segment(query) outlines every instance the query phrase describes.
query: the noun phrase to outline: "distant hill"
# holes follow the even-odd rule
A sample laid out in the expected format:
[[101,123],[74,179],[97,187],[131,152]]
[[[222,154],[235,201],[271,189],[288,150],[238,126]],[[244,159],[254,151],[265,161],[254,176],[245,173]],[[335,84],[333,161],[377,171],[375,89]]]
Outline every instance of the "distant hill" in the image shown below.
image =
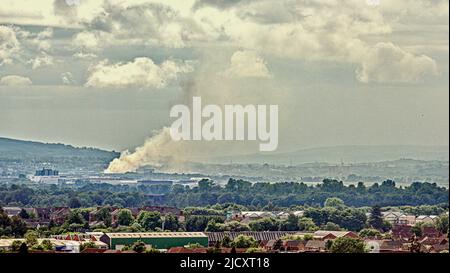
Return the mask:
[[305,149],[291,152],[272,154],[256,154],[240,156],[235,156],[217,157],[210,160],[214,163],[228,163],[232,161],[234,163],[259,163],[282,164],[299,164],[316,162],[331,163],[339,163],[342,161],[346,163],[365,163],[403,159],[428,160],[449,161],[449,146],[405,146],[342,146]]
[[5,138],[0,138],[0,158],[7,158],[11,159],[16,158],[22,159],[29,158],[49,158],[47,157],[58,158],[76,157],[85,158],[112,158],[118,155],[117,153],[93,148],[78,148],[70,145],[58,144],[54,144],[17,140]]

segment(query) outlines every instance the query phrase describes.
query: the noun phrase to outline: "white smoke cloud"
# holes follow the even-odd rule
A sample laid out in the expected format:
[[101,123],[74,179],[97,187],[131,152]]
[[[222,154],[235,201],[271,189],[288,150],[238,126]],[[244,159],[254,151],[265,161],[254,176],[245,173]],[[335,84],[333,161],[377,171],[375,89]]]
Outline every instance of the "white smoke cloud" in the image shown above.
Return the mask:
[[[189,162],[205,162],[213,156],[258,152],[259,142],[245,141],[175,141],[170,137],[170,128],[165,128],[149,139],[133,152],[126,151],[122,153],[120,157],[111,162],[105,173],[121,173],[132,172],[144,166],[151,166],[163,171],[187,172],[192,171]],[[280,85],[261,84],[261,80],[247,81],[246,92],[241,92],[240,86],[242,82],[240,78],[223,76],[224,68],[229,68],[230,62],[230,57],[228,53],[218,53],[216,49],[203,51],[204,55],[196,68],[195,72],[190,75],[189,80],[182,82],[183,96],[179,102],[185,105],[191,105],[193,96],[200,96],[202,100],[202,105],[215,104],[222,107],[227,104],[278,104],[278,95],[284,98],[279,89]]]
[[151,166],[168,170],[174,170],[174,168],[188,159],[188,146],[182,141],[177,142],[173,141],[170,135],[170,128],[163,128],[162,130],[156,133],[156,135],[146,140],[143,146],[136,148],[135,152],[131,153],[128,150],[123,152],[119,158],[113,160],[109,165],[105,173],[123,173],[135,171],[144,166]]

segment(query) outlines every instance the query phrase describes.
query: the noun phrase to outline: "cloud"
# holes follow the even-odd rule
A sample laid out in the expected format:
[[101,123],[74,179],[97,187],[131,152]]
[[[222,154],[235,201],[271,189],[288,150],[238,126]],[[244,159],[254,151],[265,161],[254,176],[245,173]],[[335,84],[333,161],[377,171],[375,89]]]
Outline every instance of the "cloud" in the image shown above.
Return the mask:
[[80,1],[66,0],[54,0],[53,5],[54,14],[65,18],[72,19],[72,20],[77,17],[77,7],[81,4]]
[[7,86],[23,86],[32,85],[32,82],[30,78],[16,75],[9,75],[0,78],[0,85]]
[[197,0],[193,6],[193,10],[199,9],[205,7],[212,7],[220,9],[225,9],[233,7],[243,3],[254,1],[255,0]]
[[71,72],[64,72],[62,73],[61,74],[61,80],[64,85],[71,85],[76,83],[76,81],[75,81]]
[[[426,0],[380,1],[379,5],[371,5],[365,0],[320,1],[270,0],[191,0],[82,1],[77,5],[70,6],[66,0],[50,0],[24,6],[15,1],[5,0],[5,4],[0,7],[0,23],[12,24],[71,27],[65,34],[55,28],[55,38],[50,27],[39,33],[24,27],[1,27],[0,32],[0,65],[18,60],[24,63],[28,61],[35,68],[58,63],[63,58],[92,59],[98,57],[120,60],[129,60],[130,47],[156,50],[158,54],[172,54],[178,49],[188,49],[176,53],[185,54],[203,52],[207,48],[239,49],[257,52],[269,60],[275,58],[293,61],[318,61],[358,67],[356,78],[363,82],[395,82],[399,80],[383,76],[377,79],[374,64],[383,63],[382,54],[376,52],[378,42],[391,43],[410,57],[403,60],[422,59],[421,63],[426,71],[414,72],[411,77],[401,76],[401,82],[417,82],[423,76],[436,74],[432,57],[448,53],[448,38],[443,32],[448,30],[448,0]],[[391,64],[392,69],[400,69],[401,65]],[[402,71],[391,71],[394,76]],[[230,76],[235,67],[230,67]]]
[[230,66],[224,73],[225,76],[233,78],[271,78],[272,76],[267,67],[266,61],[255,52],[246,50],[242,50],[234,53],[231,58],[230,62]]
[[81,51],[79,52],[78,52],[74,54],[73,55],[74,58],[81,59],[86,59],[84,60],[92,59],[96,59],[98,56],[96,54],[90,53],[85,53]]
[[387,83],[391,82],[396,83],[415,83],[423,81],[426,76],[436,76],[438,73],[437,65],[435,61],[429,57],[424,55],[415,55],[405,51],[391,43],[378,43],[366,53],[366,57],[363,61],[360,68],[356,72],[358,80],[364,83],[374,82],[381,83]]
[[38,50],[47,52],[50,51],[52,44],[53,33],[53,29],[51,28],[47,28],[42,31],[32,36],[36,36],[28,40],[29,43]]
[[86,83],[86,86],[90,87],[107,88],[126,88],[130,87],[145,88],[153,88],[158,89],[166,87],[171,82],[177,79],[180,74],[188,73],[193,71],[193,67],[187,62],[168,60],[159,65],[155,64],[152,59],[144,57],[140,57],[131,62],[125,63],[110,64],[106,61],[101,62],[90,68],[90,74]]
[[[249,50],[260,52],[266,56],[288,59],[292,61],[299,60],[327,62],[342,64],[350,64],[358,67],[356,78],[365,83],[375,82],[394,83],[398,82],[413,83],[420,81],[428,75],[435,75],[438,71],[435,60],[423,53],[406,51],[414,41],[410,35],[407,40],[409,44],[404,46],[385,43],[393,45],[385,48],[378,43],[380,37],[389,41],[402,34],[394,31],[396,27],[402,29],[402,25],[406,24],[410,30],[411,17],[422,14],[422,20],[431,24],[442,24],[442,18],[448,18],[448,11],[438,13],[441,19],[437,20],[430,16],[426,16],[422,10],[433,10],[448,5],[441,1],[426,1],[418,0],[419,4],[408,1],[409,5],[403,3],[391,4],[385,4],[398,12],[392,13],[384,5],[385,1],[381,1],[379,6],[368,5],[365,1],[293,1],[287,0],[274,2],[267,0],[259,1],[237,1],[233,3],[222,1],[197,1],[197,5],[205,5],[217,8],[217,11],[200,9],[196,11],[197,16],[201,17],[211,13],[209,22],[213,25],[213,29],[222,29],[230,44]],[[385,54],[393,53],[393,59],[390,63],[385,60]],[[405,64],[419,64],[419,68],[407,68]],[[387,66],[388,73],[384,73],[380,71],[380,66]],[[219,9],[225,5],[230,5],[231,9]],[[442,43],[442,36],[437,38],[436,43]],[[401,9],[405,9],[410,16],[405,16]],[[427,26],[428,32],[433,27]],[[448,40],[444,43],[448,48]],[[430,46],[435,46],[429,41]]]
[[76,49],[80,49],[82,51],[97,51],[101,50],[103,46],[109,44],[109,39],[112,37],[110,37],[105,33],[100,32],[96,31],[83,31],[74,35],[72,42],[72,46]]
[[43,51],[40,56],[38,56],[29,60],[28,63],[32,65],[32,69],[36,69],[41,67],[50,66],[54,64],[54,60],[53,56],[49,55],[45,52]]
[[75,36],[73,43],[75,46],[93,49],[114,45],[140,45],[159,46],[171,48],[183,48],[191,45],[193,41],[202,40],[206,35],[197,22],[192,18],[182,16],[178,11],[167,5],[156,3],[128,4],[117,4],[105,2],[102,12],[97,13],[93,18],[84,24],[88,30],[83,31]]
[[12,61],[20,51],[20,43],[17,38],[15,30],[11,27],[4,26],[0,25],[0,65],[11,63]]

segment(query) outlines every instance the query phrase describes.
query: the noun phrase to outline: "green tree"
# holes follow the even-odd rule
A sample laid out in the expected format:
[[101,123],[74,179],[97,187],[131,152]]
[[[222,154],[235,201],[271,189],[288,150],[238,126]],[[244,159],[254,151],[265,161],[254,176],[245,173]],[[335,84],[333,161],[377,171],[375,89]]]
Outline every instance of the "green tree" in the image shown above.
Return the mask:
[[18,251],[20,255],[21,254],[27,254],[28,252],[28,247],[26,243],[24,241],[20,246]]
[[303,217],[304,218],[300,218],[298,224],[300,232],[301,231],[315,231],[319,229],[312,219],[311,218]]
[[226,248],[231,247],[232,240],[231,240],[229,236],[225,235],[220,244],[221,246]]
[[19,217],[18,216],[14,216],[12,217],[11,218],[11,233],[16,237],[21,237],[25,234],[27,230],[27,226],[25,222]]
[[224,224],[224,229],[227,231],[235,232],[250,231],[250,227],[246,224],[241,223],[237,221],[231,221]]
[[380,231],[375,229],[364,229],[359,232],[359,236],[362,238],[369,238],[380,237],[382,235]]
[[258,247],[259,245],[258,243],[253,237],[244,235],[241,234],[235,238],[231,244],[231,247],[240,248],[245,248]]
[[27,231],[25,235],[24,234],[26,244],[30,247],[36,245],[38,242],[39,235],[36,231],[30,230],[31,231]]
[[83,243],[80,246],[80,251],[82,251],[89,248],[97,248],[95,243],[91,241]]
[[360,239],[344,237],[340,237],[335,240],[334,241],[330,249],[331,253],[364,253],[365,251],[365,246],[364,241]]
[[164,230],[177,231],[181,228],[181,226],[179,222],[178,217],[170,213],[164,216]]
[[252,231],[278,231],[280,226],[279,222],[276,220],[272,218],[264,218],[262,219],[250,222],[249,225]]
[[198,243],[191,243],[187,245],[186,248],[191,249],[195,249],[204,247],[200,244]]
[[11,220],[8,216],[6,212],[4,211],[2,207],[0,207],[0,228],[5,228],[11,225]]
[[331,240],[327,240],[325,246],[326,250],[331,251],[331,249],[333,245],[333,241]]
[[162,252],[157,249],[153,248],[147,248],[145,251],[146,254],[155,254],[160,253]]
[[117,221],[118,225],[123,226],[129,226],[134,220],[134,218],[130,210],[128,209],[122,209],[118,212]]
[[447,214],[443,214],[436,220],[435,224],[435,228],[441,232],[443,234],[448,234],[449,230],[449,215]]
[[21,219],[29,219],[30,217],[29,213],[24,209],[22,208],[18,215]]
[[72,199],[71,197],[68,203],[68,206],[71,208],[80,208],[82,205],[80,200],[76,197],[72,197]]
[[207,232],[220,232],[224,231],[224,225],[216,223],[215,220],[210,220],[207,225],[206,229],[204,230]]
[[146,246],[144,242],[140,240],[139,240],[132,245],[132,250],[138,253],[142,253],[146,251]]
[[150,212],[144,211],[139,214],[138,219],[139,224],[146,230],[149,231],[153,231],[157,228],[161,228],[162,227],[162,223],[161,214],[158,212]]
[[260,248],[252,247],[250,249],[249,247],[246,251],[246,253],[260,253],[264,252],[264,250]]
[[290,214],[287,219],[280,224],[280,230],[285,231],[295,231],[299,230],[298,221],[299,223],[299,218],[293,214]]
[[385,220],[383,220],[383,225],[382,230],[383,232],[387,232],[391,230],[392,230],[392,225],[389,221]]
[[18,252],[20,248],[23,243],[23,241],[19,240],[14,240],[11,245],[11,250],[14,252]]
[[384,226],[384,223],[381,211],[381,208],[378,206],[374,206],[372,209],[368,223],[371,227],[378,230],[382,230]]
[[207,191],[211,189],[214,185],[214,182],[212,180],[206,179],[202,179],[202,180],[198,182],[198,188],[202,191]]
[[323,230],[330,231],[340,231],[341,229],[338,225],[332,222],[328,222],[327,224],[323,226]]
[[342,199],[333,197],[334,198],[327,198],[324,204],[325,207],[341,208],[345,207],[345,204],[343,200]]
[[99,221],[104,221],[102,222],[106,225],[104,226],[110,227],[112,222],[111,208],[107,206],[108,207],[103,207],[98,210],[95,214],[96,219]]
[[68,219],[67,217],[66,223],[69,225],[74,224],[78,224],[82,225],[86,222],[85,221],[82,215],[78,211],[72,210],[69,214]]
[[53,250],[53,245],[51,241],[47,239],[45,239],[41,242],[40,246],[41,245],[43,250],[48,251]]

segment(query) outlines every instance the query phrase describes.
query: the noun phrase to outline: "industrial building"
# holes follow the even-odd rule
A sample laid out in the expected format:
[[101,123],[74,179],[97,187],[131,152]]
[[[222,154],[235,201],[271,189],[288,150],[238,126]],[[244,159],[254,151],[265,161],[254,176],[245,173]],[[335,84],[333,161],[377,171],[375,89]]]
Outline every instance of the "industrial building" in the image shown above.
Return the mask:
[[180,247],[185,246],[191,244],[198,244],[207,248],[208,244],[208,236],[201,232],[152,232],[150,233],[106,233],[100,237],[100,241],[101,241],[109,245],[109,248],[115,250],[121,250],[124,246],[131,245],[137,241],[141,241],[145,243],[147,247],[151,247],[157,249],[168,249],[174,247]]

